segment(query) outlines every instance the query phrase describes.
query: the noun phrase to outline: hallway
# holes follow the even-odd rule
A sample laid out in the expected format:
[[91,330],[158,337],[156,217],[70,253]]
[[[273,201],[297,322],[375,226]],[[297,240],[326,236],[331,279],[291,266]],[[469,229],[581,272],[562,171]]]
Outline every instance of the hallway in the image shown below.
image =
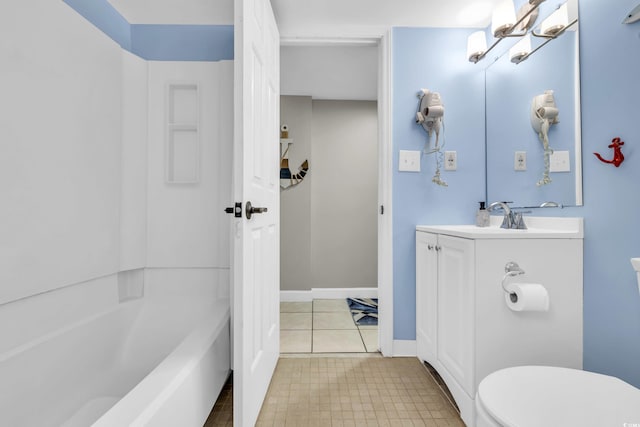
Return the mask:
[[316,299],[311,302],[280,302],[280,326],[281,354],[310,353],[378,353],[378,325],[359,325],[355,323],[345,299]]

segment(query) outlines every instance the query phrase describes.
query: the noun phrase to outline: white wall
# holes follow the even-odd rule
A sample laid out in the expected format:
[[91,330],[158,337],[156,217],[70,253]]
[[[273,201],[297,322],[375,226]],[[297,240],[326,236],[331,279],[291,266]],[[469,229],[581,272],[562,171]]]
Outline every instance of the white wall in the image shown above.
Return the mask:
[[[120,277],[142,279],[142,274],[129,275],[118,271],[155,267],[144,275],[152,288],[159,277],[176,285],[209,284],[217,297],[229,297],[229,219],[221,209],[231,203],[232,91],[233,62],[211,63],[149,63],[125,51],[63,2],[35,1],[6,4],[0,17],[0,114],[0,192],[3,198],[0,220],[0,352],[19,345],[112,306],[122,299]],[[164,127],[157,120],[164,115],[166,81],[195,81],[200,85],[202,98],[201,183],[189,186],[169,186],[164,183]]]
[[[280,202],[281,240],[280,258],[281,274],[281,290],[311,290],[311,231],[310,227],[311,205],[311,192],[313,177],[313,173],[308,173],[302,182],[281,192]],[[289,151],[289,163],[292,173],[298,173],[299,167],[305,159],[310,161],[312,170],[314,169],[311,151],[312,101],[311,97],[295,96],[282,96],[280,104],[280,123],[289,125],[289,137],[293,140],[293,144]]]
[[0,218],[0,304],[9,301],[117,272],[119,261],[120,143],[121,133],[121,49],[112,40],[96,29],[61,1],[34,0],[27,2],[9,2],[3,5],[0,17],[0,117],[0,193],[3,197]]
[[311,268],[313,279],[312,288],[341,287],[377,287],[377,208],[378,180],[377,103],[361,101],[331,101],[313,100],[312,144],[313,174],[311,206]]
[[[147,267],[201,268],[206,267],[229,268],[230,258],[229,228],[231,216],[224,213],[224,206],[232,206],[231,193],[231,164],[233,132],[233,63],[229,61],[216,62],[149,62],[148,170],[147,241]],[[194,184],[174,184],[166,182],[165,166],[166,162],[166,106],[167,84],[176,83],[197,83],[200,91],[199,143],[200,147],[199,165],[200,175],[199,182]]]
[[148,62],[134,55],[123,50],[122,115],[121,195],[120,204],[120,271],[142,268],[146,265],[146,242],[147,192],[147,143],[148,91]]
[[377,195],[378,191],[377,132],[377,103],[369,101],[332,101],[312,100],[308,97],[281,96],[281,122],[288,124],[294,143],[290,151],[290,169],[295,172],[304,159],[309,159],[311,169],[302,183],[281,192],[281,291],[308,291],[315,288],[377,287]]

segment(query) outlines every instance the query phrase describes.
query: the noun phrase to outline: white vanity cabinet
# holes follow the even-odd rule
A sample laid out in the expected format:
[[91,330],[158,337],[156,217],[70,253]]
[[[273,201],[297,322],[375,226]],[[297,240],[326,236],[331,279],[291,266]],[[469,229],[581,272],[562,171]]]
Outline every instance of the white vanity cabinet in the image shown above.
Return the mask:
[[467,392],[471,393],[473,385],[472,365],[473,353],[473,297],[474,289],[473,282],[474,246],[472,240],[459,238],[438,234],[418,232],[416,250],[417,282],[416,291],[417,347],[418,357],[427,361],[439,360],[446,369]]
[[[447,385],[460,409],[462,419],[469,426],[475,426],[475,395],[478,384],[488,374],[502,368],[521,365],[545,365],[582,368],[582,222],[581,218],[537,219],[527,217],[528,230],[503,230],[496,226],[484,229],[471,226],[418,226],[416,234],[416,341],[418,358],[429,363],[436,369]],[[507,283],[540,283],[547,289],[550,303],[548,311],[514,311],[507,306],[502,285],[506,262],[517,262],[526,274],[507,279]]]

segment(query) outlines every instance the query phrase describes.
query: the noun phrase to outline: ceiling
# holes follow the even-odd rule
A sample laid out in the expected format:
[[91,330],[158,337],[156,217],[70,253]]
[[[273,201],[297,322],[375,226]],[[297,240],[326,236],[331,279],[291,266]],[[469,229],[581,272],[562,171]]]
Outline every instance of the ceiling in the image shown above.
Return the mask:
[[312,1],[290,0],[271,0],[282,37],[327,37],[380,35],[385,29],[392,26],[443,27],[454,27],[483,28],[489,25],[491,9],[501,0],[344,0],[326,0]]
[[[379,35],[390,26],[453,27],[486,27],[490,20],[490,10],[501,0],[302,0],[271,0],[282,37],[332,37],[375,36]],[[233,24],[233,0],[108,0],[131,24],[209,24],[213,25]]]

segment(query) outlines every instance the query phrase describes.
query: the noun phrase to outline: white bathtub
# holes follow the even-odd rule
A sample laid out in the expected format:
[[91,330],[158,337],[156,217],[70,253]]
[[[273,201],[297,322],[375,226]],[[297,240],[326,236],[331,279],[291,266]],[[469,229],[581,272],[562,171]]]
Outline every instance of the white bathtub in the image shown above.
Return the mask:
[[113,427],[136,426],[202,426],[230,372],[229,323],[229,299],[221,299],[211,303],[202,303],[198,298],[143,298],[121,303],[110,309],[44,335],[0,355],[0,426],[25,426],[80,426]]

